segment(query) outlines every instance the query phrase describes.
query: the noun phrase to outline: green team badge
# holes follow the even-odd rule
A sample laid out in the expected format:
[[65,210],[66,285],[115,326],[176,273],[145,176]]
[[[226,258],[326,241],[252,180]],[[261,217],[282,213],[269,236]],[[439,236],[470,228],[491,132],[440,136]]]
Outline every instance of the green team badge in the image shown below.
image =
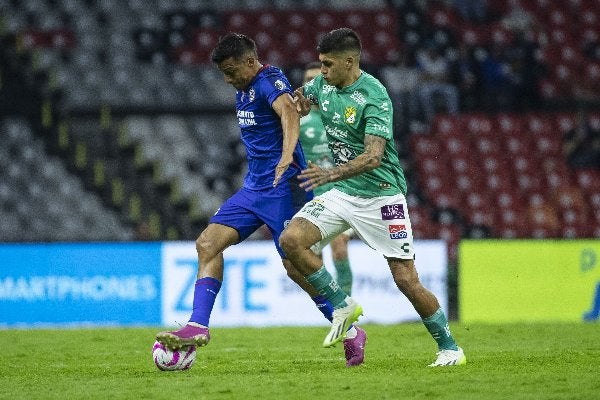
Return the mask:
[[355,122],[356,118],[356,108],[352,106],[348,106],[350,107],[346,107],[344,114],[345,118],[345,121],[350,124],[352,124]]

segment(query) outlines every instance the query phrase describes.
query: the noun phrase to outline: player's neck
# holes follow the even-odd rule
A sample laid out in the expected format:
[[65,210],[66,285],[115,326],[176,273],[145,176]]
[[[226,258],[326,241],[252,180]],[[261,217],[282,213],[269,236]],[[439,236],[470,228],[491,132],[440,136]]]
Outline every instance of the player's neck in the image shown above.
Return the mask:
[[360,69],[355,69],[357,70],[352,70],[348,76],[338,87],[338,89],[342,89],[353,84],[354,83],[358,80],[362,72]]

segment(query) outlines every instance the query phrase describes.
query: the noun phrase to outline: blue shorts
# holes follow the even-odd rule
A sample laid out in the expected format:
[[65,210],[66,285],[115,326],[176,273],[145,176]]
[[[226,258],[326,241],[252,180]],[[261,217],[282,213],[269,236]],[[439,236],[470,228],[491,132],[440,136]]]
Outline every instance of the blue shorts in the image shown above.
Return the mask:
[[294,178],[288,181],[279,183],[277,187],[258,190],[253,190],[242,188],[226,201],[208,222],[220,224],[236,229],[242,242],[264,224],[268,227],[272,235],[277,250],[281,257],[286,258],[279,244],[279,238],[281,233],[295,214],[299,211],[306,202],[312,199],[312,192],[307,192],[299,186],[298,180]]

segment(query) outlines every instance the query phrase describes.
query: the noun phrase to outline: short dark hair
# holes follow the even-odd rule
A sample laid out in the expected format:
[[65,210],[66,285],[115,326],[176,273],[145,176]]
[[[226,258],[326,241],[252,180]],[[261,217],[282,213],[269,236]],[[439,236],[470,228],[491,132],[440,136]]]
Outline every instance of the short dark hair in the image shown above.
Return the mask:
[[331,31],[323,36],[320,40],[317,46],[317,51],[322,54],[350,51],[358,52],[360,54],[362,47],[360,39],[356,32],[349,28],[340,28]]
[[211,53],[211,59],[213,63],[218,64],[229,58],[240,59],[246,54],[250,52],[257,56],[257,50],[255,42],[246,35],[238,33],[228,33],[227,35],[220,37],[219,41]]
[[319,68],[320,70],[321,66],[321,62],[319,61],[313,61],[306,64],[305,69],[306,70],[314,69]]

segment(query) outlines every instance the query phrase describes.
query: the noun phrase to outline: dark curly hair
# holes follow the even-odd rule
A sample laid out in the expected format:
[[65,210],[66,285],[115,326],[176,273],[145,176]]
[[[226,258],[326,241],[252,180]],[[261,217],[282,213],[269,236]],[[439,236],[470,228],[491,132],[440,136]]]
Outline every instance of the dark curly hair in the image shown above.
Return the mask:
[[220,38],[216,46],[212,51],[211,56],[212,63],[218,64],[229,58],[240,59],[246,54],[250,52],[257,56],[257,50],[255,42],[246,35],[238,33],[228,33],[228,34]]

